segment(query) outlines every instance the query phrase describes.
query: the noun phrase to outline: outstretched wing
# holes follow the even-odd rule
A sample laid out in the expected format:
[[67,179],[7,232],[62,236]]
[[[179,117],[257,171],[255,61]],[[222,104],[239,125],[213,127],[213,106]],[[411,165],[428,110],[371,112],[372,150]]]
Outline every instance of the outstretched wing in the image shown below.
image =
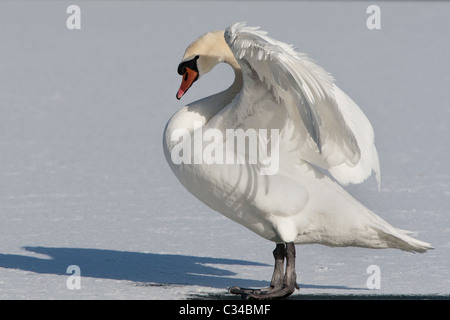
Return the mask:
[[327,169],[338,182],[344,185],[351,183],[361,183],[374,171],[379,183],[379,162],[377,152],[374,145],[374,136],[372,126],[360,108],[343,92],[335,85],[334,80],[327,72],[306,55],[295,51],[292,46],[268,37],[266,32],[261,31],[257,28],[247,26],[243,23],[236,23],[225,30],[225,39],[244,72],[248,72],[248,77],[256,73],[259,78],[272,93],[274,98],[279,105],[285,107],[288,120],[293,126],[294,137],[298,140],[298,145],[302,159],[322,168]]

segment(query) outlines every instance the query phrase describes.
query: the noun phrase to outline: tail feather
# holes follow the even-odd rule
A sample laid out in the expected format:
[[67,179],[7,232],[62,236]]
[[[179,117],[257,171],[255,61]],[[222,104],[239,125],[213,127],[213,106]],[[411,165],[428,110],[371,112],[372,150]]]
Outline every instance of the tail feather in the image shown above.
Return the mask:
[[383,228],[377,230],[379,238],[386,243],[387,248],[395,248],[406,251],[416,253],[423,253],[430,249],[435,249],[428,243],[411,237],[408,233],[411,234],[412,232],[402,230],[390,226],[390,228]]
[[397,228],[393,226],[376,214],[369,210],[366,211],[366,212],[370,222],[369,223],[370,228],[375,232],[378,241],[382,248],[394,248],[399,249],[405,251],[416,253],[423,253],[430,249],[435,249],[428,243],[414,238],[410,236],[416,233],[410,231]]

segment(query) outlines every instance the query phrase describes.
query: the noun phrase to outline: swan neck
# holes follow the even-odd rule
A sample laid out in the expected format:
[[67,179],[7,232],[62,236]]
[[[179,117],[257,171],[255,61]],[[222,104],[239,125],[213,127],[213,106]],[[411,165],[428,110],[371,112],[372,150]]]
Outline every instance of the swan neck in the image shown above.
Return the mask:
[[233,82],[231,86],[229,88],[230,94],[233,94],[234,96],[242,89],[243,83],[243,77],[242,70],[239,68],[235,68],[231,63],[230,65],[232,66],[234,73],[235,77]]

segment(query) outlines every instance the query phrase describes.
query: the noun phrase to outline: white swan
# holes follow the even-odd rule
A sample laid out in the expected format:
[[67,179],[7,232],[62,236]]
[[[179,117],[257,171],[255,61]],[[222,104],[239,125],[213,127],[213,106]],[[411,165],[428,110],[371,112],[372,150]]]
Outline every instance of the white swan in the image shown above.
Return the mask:
[[[238,22],[226,29],[205,34],[188,47],[177,72],[184,77],[176,98],[181,98],[195,81],[221,62],[228,63],[234,70],[235,80],[227,90],[192,103],[175,113],[166,126],[163,141],[167,161],[180,182],[194,195],[208,206],[253,231],[262,237],[275,242],[275,268],[270,288],[263,290],[244,289],[233,287],[229,291],[247,297],[263,299],[288,296],[297,289],[295,270],[295,244],[317,243],[332,246],[354,246],[370,248],[394,248],[414,252],[423,252],[432,248],[429,244],[410,237],[406,231],[395,228],[358,202],[338,184],[361,183],[374,172],[379,185],[379,163],[371,124],[356,104],[336,86],[332,77],[307,56],[294,50],[291,46],[273,39],[257,29]],[[260,149],[271,147],[277,159],[276,171],[267,172],[267,161],[250,161],[256,149],[250,149],[250,134],[247,134],[248,148],[225,148],[228,144],[227,133],[238,131],[242,133],[256,132]],[[261,129],[276,130],[278,136],[265,135]],[[226,159],[234,160],[240,157],[241,161],[213,161],[206,159],[205,154],[214,160]],[[322,173],[321,169],[327,170],[333,179]]]

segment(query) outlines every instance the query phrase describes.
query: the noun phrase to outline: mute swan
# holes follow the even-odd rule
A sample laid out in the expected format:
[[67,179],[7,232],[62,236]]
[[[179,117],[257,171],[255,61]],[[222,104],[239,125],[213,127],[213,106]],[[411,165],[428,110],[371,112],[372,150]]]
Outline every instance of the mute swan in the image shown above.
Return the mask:
[[[195,82],[220,62],[228,63],[234,71],[235,77],[233,84],[226,90],[187,105],[174,114],[166,126],[163,139],[165,155],[170,167],[183,186],[206,205],[276,244],[274,252],[275,266],[269,289],[252,289],[230,288],[230,292],[247,298],[266,299],[290,296],[297,287],[295,269],[295,245],[316,243],[331,246],[353,246],[371,248],[395,248],[412,252],[423,252],[432,248],[429,244],[410,237],[406,231],[395,228],[357,201],[339,185],[361,183],[374,172],[379,186],[380,176],[379,163],[371,124],[356,104],[335,85],[333,78],[306,55],[295,51],[291,46],[271,38],[257,28],[249,27],[242,23],[237,23],[222,31],[209,32],[192,43],[186,51],[177,69],[183,80],[176,96],[179,100]],[[240,139],[243,134],[244,148],[228,141]],[[270,159],[277,163],[272,170],[266,170]],[[257,148],[250,149],[250,145],[257,137]],[[271,130],[279,135],[269,135],[267,130]],[[258,158],[260,151],[265,151],[265,156]],[[328,170],[331,178],[321,171]]]

